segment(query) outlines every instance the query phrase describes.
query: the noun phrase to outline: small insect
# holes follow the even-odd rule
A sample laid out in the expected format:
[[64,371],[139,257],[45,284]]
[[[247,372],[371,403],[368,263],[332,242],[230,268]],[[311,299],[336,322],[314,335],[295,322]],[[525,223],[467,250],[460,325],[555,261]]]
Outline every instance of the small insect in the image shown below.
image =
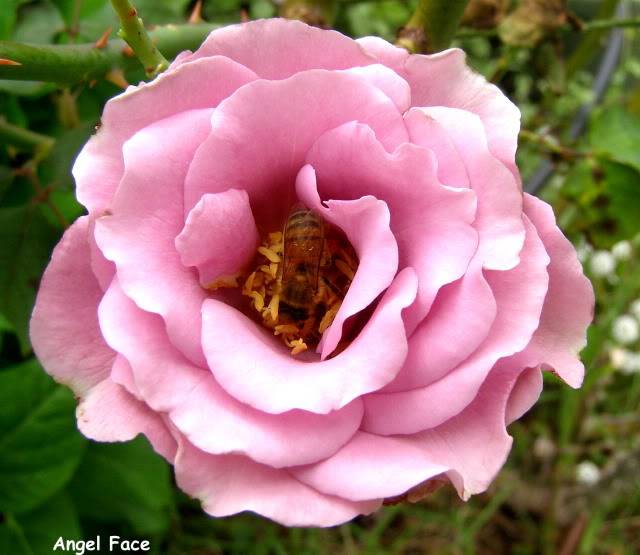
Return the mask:
[[282,337],[285,343],[297,354],[318,343],[323,333],[333,321],[352,281],[358,264],[357,255],[345,236],[339,229],[325,221],[316,213],[298,204],[290,213],[282,231],[270,234],[268,242],[257,249],[266,260],[246,281],[243,293],[254,298],[254,307],[262,313],[264,323]]

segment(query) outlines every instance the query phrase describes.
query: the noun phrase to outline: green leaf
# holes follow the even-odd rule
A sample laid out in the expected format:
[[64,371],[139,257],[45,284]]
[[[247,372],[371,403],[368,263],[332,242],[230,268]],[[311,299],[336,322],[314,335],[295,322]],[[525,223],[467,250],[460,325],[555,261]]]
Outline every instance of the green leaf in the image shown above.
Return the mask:
[[640,232],[640,173],[631,167],[614,163],[603,163],[605,174],[605,191],[610,201],[608,211],[614,221],[618,222],[621,239],[632,237]]
[[56,35],[65,29],[65,23],[58,9],[54,5],[47,1],[27,5],[19,11],[19,17],[14,31],[13,40],[17,42],[46,44],[54,42]]
[[37,205],[26,205],[0,209],[0,227],[3,231],[3,237],[0,243],[0,310],[12,323],[20,341],[22,351],[26,354],[29,350],[28,324],[40,277],[49,259],[51,251],[58,238],[58,232],[50,225]]
[[4,554],[21,555],[36,555],[29,545],[27,540],[24,535],[24,532],[15,520],[12,515],[4,515],[4,521],[0,525],[0,553]]
[[64,487],[79,464],[85,443],[84,438],[77,432],[74,413],[75,403],[72,393],[66,388],[56,384],[43,371],[36,360],[32,359],[0,373],[0,472],[0,511],[17,513],[29,511]]
[[7,522],[0,527],[0,553],[23,555],[38,555],[52,552],[52,548],[59,537],[72,540],[81,538],[80,526],[75,508],[68,494],[62,492],[47,500],[43,505],[34,510],[17,516],[11,515],[7,518]]
[[2,10],[0,8],[0,40],[7,40],[12,36],[17,14],[18,7],[22,4],[29,0],[3,0]]
[[71,173],[71,169],[74,161],[83,145],[87,142],[94,130],[94,126],[90,124],[84,124],[76,128],[65,131],[56,137],[56,141],[48,157],[41,165],[41,180],[56,189],[64,188],[70,191],[73,187],[73,182]]
[[631,166],[640,172],[640,118],[620,107],[613,107],[602,111],[593,118],[590,129],[590,141],[596,153],[610,160]]
[[82,535],[76,509],[68,493],[62,491],[32,511],[16,516],[16,521],[20,526],[30,547],[35,554],[42,554],[51,552],[53,546],[58,538],[62,537],[66,540],[80,539]]
[[144,535],[160,534],[167,529],[172,505],[170,474],[168,466],[161,457],[154,452],[144,438],[138,438],[130,442],[110,444],[90,443],[83,461],[71,483],[70,490],[82,517],[104,522],[125,521],[129,523],[137,534]]

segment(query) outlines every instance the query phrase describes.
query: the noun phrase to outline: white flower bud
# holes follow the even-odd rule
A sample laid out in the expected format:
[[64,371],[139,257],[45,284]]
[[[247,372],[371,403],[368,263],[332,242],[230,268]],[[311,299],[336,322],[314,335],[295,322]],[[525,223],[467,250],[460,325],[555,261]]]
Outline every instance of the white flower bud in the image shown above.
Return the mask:
[[576,480],[581,484],[588,486],[592,486],[598,483],[600,479],[601,473],[597,465],[590,461],[583,461],[576,466]]
[[556,452],[556,447],[553,441],[546,437],[540,435],[535,441],[533,447],[533,451],[536,457],[543,459],[548,459],[554,456]]
[[627,362],[628,356],[631,353],[625,349],[617,347],[609,351],[610,362],[614,369],[620,369],[624,368]]
[[625,374],[635,374],[640,373],[640,353],[628,352],[624,364],[620,369],[621,372]]
[[609,251],[596,251],[592,256],[590,262],[590,268],[593,275],[597,277],[604,277],[613,273],[615,269],[615,260],[613,256]]
[[613,322],[612,329],[612,336],[619,344],[629,344],[634,342],[640,337],[640,331],[638,321],[631,316],[626,314],[619,317]]
[[640,321],[640,299],[636,299],[631,303],[630,307],[630,311],[635,317],[637,319]]
[[611,253],[616,260],[626,260],[630,259],[632,252],[632,247],[630,241],[621,241],[612,246]]
[[576,247],[576,249],[578,258],[580,262],[584,264],[593,252],[593,247],[589,243],[583,242]]

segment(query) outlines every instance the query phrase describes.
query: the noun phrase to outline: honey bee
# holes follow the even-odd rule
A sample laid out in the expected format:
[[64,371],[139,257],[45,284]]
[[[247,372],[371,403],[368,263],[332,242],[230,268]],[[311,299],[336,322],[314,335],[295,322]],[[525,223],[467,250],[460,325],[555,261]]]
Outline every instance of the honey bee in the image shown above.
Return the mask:
[[286,345],[292,348],[292,354],[297,354],[318,343],[323,333],[333,321],[352,281],[358,264],[357,255],[342,231],[324,220],[321,216],[301,205],[296,205],[291,211],[284,226],[283,232],[270,234],[270,240],[258,249],[265,263],[249,276],[243,291],[245,295],[253,297],[255,308],[262,313],[264,324],[273,329],[276,335],[281,335]]

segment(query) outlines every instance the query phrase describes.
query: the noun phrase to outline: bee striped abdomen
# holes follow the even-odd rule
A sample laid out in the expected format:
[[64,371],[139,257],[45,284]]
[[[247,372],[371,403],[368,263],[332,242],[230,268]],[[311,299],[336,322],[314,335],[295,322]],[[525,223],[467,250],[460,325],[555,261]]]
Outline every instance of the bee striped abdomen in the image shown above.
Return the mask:
[[286,223],[284,231],[284,256],[281,279],[282,286],[281,293],[282,308],[286,313],[288,307],[295,308],[296,319],[304,319],[308,314],[307,308],[311,305],[318,285],[318,276],[324,243],[324,227],[321,218],[313,212],[306,209],[300,209],[292,212]]

